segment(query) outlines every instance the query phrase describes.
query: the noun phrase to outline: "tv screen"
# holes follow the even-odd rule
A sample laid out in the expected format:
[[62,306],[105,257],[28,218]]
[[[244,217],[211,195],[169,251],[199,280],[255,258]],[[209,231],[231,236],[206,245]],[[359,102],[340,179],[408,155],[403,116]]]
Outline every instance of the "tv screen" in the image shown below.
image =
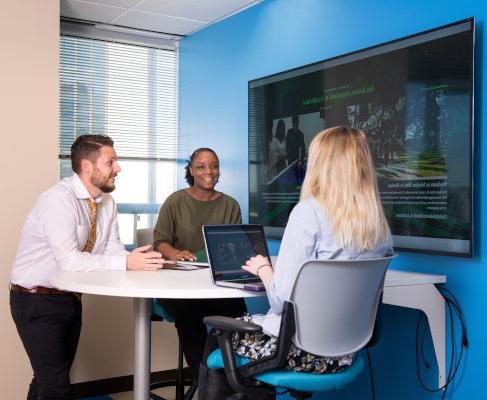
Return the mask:
[[327,127],[346,125],[361,129],[366,133],[374,160],[382,203],[390,225],[396,249],[471,257],[473,234],[472,200],[473,126],[473,73],[474,19],[472,18],[404,38],[255,80],[249,81],[249,223],[263,224],[269,237],[281,237],[290,212],[298,200],[305,172],[309,144],[316,134]]

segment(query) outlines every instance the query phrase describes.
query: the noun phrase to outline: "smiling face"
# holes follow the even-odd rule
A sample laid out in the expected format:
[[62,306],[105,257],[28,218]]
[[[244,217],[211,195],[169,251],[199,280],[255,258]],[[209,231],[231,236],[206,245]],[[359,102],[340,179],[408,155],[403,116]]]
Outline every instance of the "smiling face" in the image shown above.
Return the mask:
[[190,172],[194,179],[194,188],[204,190],[213,190],[219,178],[219,162],[217,157],[212,152],[202,151],[196,155],[190,166]]
[[112,192],[115,188],[115,178],[121,169],[117,161],[117,156],[113,147],[107,146],[102,146],[100,150],[100,154],[93,166],[92,173],[91,172],[90,182],[94,187],[98,188],[101,192],[108,193]]

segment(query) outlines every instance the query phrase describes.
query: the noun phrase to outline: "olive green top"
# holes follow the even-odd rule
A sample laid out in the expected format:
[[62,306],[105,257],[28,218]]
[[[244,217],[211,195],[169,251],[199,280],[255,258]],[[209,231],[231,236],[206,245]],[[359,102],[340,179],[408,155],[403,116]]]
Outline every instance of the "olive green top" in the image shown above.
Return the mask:
[[161,207],[156,225],[154,229],[154,248],[157,249],[157,246],[162,243],[167,243],[179,250],[188,250],[194,254],[204,249],[204,243],[202,231],[202,225],[207,224],[238,224],[242,223],[241,213],[239,205],[235,199],[222,193],[218,198],[210,201],[201,201],[194,198],[184,190],[179,190],[169,196]]

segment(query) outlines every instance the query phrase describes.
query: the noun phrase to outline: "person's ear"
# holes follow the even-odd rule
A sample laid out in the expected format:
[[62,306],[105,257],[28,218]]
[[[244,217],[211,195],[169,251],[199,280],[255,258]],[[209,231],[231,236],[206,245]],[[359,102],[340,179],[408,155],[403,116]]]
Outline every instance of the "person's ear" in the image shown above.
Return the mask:
[[194,177],[194,175],[193,170],[191,165],[189,165],[189,171],[191,176]]
[[81,162],[81,171],[85,173],[89,174],[92,172],[93,168],[93,164],[90,160],[86,159],[82,159]]

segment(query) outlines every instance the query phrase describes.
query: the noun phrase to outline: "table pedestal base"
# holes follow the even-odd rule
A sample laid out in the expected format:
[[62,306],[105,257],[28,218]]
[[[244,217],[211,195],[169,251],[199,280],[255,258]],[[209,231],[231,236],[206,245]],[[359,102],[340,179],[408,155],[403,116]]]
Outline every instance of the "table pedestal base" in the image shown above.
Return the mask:
[[149,400],[150,386],[151,340],[151,331],[152,299],[148,298],[134,298],[134,360],[134,400]]

